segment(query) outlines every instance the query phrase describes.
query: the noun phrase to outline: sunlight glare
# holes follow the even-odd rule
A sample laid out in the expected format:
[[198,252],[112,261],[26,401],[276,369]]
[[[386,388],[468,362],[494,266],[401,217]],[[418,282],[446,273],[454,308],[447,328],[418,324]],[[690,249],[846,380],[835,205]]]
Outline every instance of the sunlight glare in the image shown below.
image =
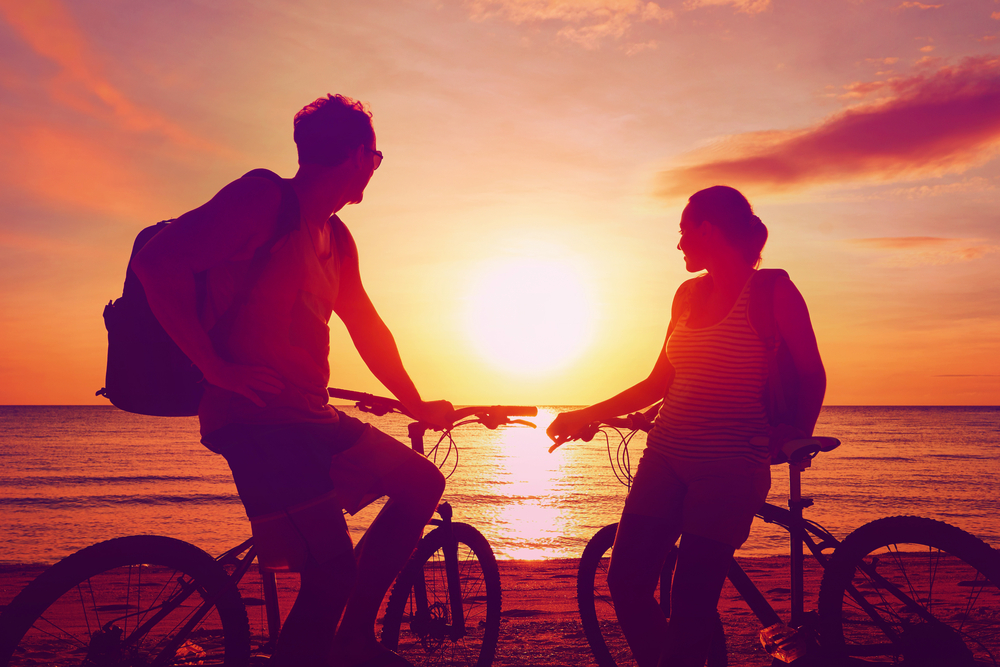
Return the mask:
[[537,375],[565,366],[580,356],[592,339],[594,315],[593,301],[585,288],[586,282],[582,273],[569,263],[564,261],[520,258],[489,265],[470,286],[466,328],[476,349],[490,363],[503,370],[523,375]]

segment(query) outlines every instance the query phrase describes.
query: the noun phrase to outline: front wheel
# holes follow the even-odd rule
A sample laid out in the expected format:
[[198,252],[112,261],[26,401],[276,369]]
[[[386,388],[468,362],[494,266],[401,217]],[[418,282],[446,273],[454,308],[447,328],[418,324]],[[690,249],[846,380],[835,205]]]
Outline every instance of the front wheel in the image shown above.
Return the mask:
[[871,665],[906,665],[910,667],[960,667],[1000,664],[1000,556],[988,544],[953,526],[925,518],[902,516],[877,520],[854,531],[837,548],[823,577],[819,599],[821,641],[834,657],[850,664]]
[[[577,602],[584,633],[596,661],[599,667],[626,667],[635,665],[631,650],[619,625],[613,601],[607,585],[607,576],[618,525],[610,524],[600,529],[587,544],[580,560],[577,577]],[[669,617],[671,579],[677,554],[676,548],[669,552],[662,571],[656,596],[664,615]],[[728,663],[724,629],[720,620],[712,631],[712,638],[706,663],[707,667],[725,667]]]
[[[491,547],[484,536],[467,523],[453,523],[433,530],[421,540],[415,553],[397,580],[387,604],[381,642],[418,666],[445,665],[467,667],[491,667],[498,642],[501,610],[501,586],[498,566]],[[457,576],[458,588],[449,587],[448,564],[455,566],[452,576]],[[457,547],[454,558],[447,554]]]
[[0,616],[0,662],[1,666],[54,665],[85,665],[89,667],[134,667],[150,665],[246,665],[249,658],[249,632],[246,612],[238,591],[219,564],[199,548],[175,539],[155,536],[134,536],[111,540],[88,547],[64,559],[39,576],[12,601]]

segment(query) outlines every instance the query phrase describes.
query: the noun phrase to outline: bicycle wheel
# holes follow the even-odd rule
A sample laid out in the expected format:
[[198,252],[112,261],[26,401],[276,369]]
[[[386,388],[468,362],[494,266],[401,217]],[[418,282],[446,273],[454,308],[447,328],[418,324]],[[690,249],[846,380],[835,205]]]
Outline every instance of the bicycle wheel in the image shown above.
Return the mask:
[[[620,628],[612,599],[607,586],[608,567],[617,530],[617,524],[611,524],[600,529],[588,543],[580,559],[577,581],[577,601],[584,633],[599,667],[624,667],[636,665],[631,651]],[[728,661],[724,629],[719,620],[717,629],[713,630],[712,640],[706,662],[707,667],[726,667]],[[665,562],[657,595],[665,615],[669,616],[669,590],[676,553]]]
[[611,524],[600,529],[588,543],[580,559],[577,581],[577,601],[584,633],[599,667],[614,667],[634,664],[630,649],[620,629],[612,600],[607,585],[608,566],[618,524]]
[[85,665],[89,667],[137,667],[141,665],[245,665],[249,658],[249,632],[246,612],[236,588],[216,560],[198,548],[175,539],[155,536],[134,536],[111,540],[88,547],[57,563],[26,587],[0,615],[0,665]]
[[488,667],[492,664],[498,642],[501,607],[501,583],[496,559],[486,538],[473,527],[463,523],[451,523],[451,529],[458,544],[457,560],[460,585],[459,593],[464,617],[464,632],[455,627],[446,572],[446,547],[447,527],[436,528],[421,540],[415,553],[399,577],[390,596],[383,623],[382,643],[417,665],[450,665],[472,667]]
[[1000,556],[984,542],[948,524],[918,517],[899,516],[877,520],[854,531],[836,549],[822,580],[819,601],[821,641],[834,657],[854,664],[953,667],[1000,664]]

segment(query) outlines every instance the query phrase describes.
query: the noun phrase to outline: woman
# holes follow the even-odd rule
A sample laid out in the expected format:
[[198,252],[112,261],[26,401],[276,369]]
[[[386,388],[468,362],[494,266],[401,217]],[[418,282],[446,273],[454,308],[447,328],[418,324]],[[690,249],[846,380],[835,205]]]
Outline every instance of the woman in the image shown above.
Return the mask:
[[[682,284],[675,294],[666,342],[649,377],[604,402],[559,415],[546,431],[556,443],[574,435],[588,423],[639,410],[663,398],[619,522],[608,579],[619,622],[639,667],[703,667],[718,601],[734,550],[747,539],[755,511],[764,503],[770,484],[770,458],[787,440],[811,436],[825,393],[825,375],[804,299],[787,277],[779,278],[774,287],[774,320],[799,374],[800,388],[796,411],[789,423],[770,426],[762,398],[768,374],[768,352],[748,317],[748,297],[768,232],[741,192],[726,186],[717,186],[694,193],[681,216],[679,249],[683,252],[687,272],[708,272]],[[653,596],[667,553],[680,535],[681,539],[671,594],[670,625]],[[749,441],[756,436],[770,436],[769,447],[757,447]]]

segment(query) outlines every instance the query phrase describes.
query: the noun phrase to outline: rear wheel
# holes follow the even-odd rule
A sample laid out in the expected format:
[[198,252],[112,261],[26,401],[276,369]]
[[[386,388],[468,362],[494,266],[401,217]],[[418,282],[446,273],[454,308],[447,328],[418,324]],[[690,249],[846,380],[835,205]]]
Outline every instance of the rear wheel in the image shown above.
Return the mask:
[[[449,527],[443,526],[433,530],[421,540],[415,553],[399,577],[388,602],[383,625],[382,643],[418,666],[447,665],[466,667],[489,667],[493,661],[498,641],[501,609],[501,586],[498,566],[491,547],[485,537],[469,524],[453,523],[449,526],[457,545],[458,589],[453,591],[449,584],[446,569]],[[457,622],[456,605],[459,600],[464,621],[464,630]]]
[[959,667],[1000,664],[1000,556],[981,540],[949,524],[918,517],[891,517],[872,522],[851,533],[836,550],[823,577],[819,601],[822,644],[837,658],[852,664],[883,665],[905,664],[910,667]]
[[245,665],[249,658],[249,633],[246,613],[238,592],[220,565],[208,554],[194,546],[175,539],[153,536],[131,536],[93,545],[62,560],[37,578],[9,604],[0,617],[0,665],[85,665],[89,667],[135,667],[149,665]]

